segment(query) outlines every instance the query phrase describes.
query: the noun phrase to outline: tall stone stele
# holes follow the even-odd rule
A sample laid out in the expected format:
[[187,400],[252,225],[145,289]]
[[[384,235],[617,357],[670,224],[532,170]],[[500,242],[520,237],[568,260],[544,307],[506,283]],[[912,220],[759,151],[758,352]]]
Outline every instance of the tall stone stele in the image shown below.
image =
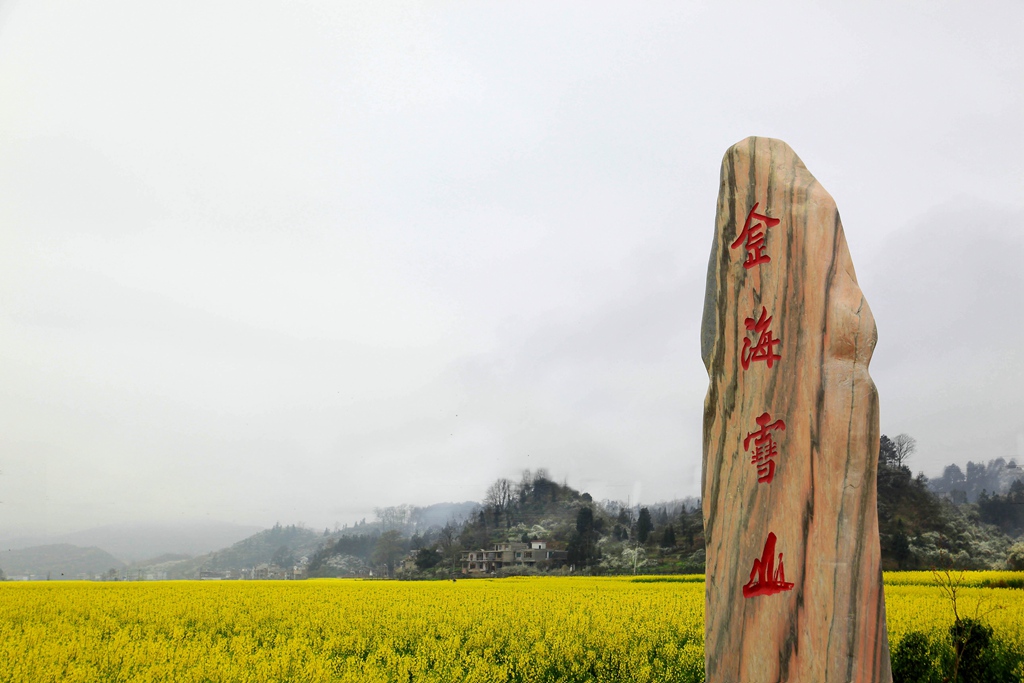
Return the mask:
[[706,679],[708,683],[800,683],[891,682],[878,535],[876,473],[879,446],[878,395],[867,369],[876,341],[875,322],[858,284],[835,202],[784,141],[752,136],[728,149],[723,160],[714,237],[708,271],[702,329],[702,355],[710,380],[704,411],[702,491],[706,541]]

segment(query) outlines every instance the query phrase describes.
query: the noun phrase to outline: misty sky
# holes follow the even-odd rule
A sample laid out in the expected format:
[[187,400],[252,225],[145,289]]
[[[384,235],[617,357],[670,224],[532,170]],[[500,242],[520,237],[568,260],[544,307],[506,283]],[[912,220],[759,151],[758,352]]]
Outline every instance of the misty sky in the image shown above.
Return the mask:
[[882,432],[918,438],[912,469],[936,476],[947,463],[1024,456],[1022,261],[1024,257],[1024,3],[1006,2],[847,3],[842,9],[794,2],[768,11],[758,3],[525,3],[7,2],[0,8],[0,533],[62,531],[109,523],[195,519],[330,526],[372,516],[373,506],[481,499],[492,479],[539,467],[596,497],[648,502],[700,494],[701,412],[708,380],[699,355],[699,329],[722,155],[728,146],[751,134],[785,139],[837,201],[862,288],[876,318],[880,338],[870,370],[880,392]]

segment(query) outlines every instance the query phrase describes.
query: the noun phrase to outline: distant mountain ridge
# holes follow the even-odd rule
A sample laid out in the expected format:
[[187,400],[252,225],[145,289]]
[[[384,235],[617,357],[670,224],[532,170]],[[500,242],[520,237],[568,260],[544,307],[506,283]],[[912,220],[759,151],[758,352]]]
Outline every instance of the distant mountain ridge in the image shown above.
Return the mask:
[[[115,557],[124,565],[167,554],[195,556],[209,553],[228,546],[261,531],[263,527],[214,521],[188,521],[177,523],[108,525],[60,535],[24,537],[0,540],[0,551],[16,550],[44,546],[67,544],[81,548],[94,547],[102,549]],[[0,566],[10,575],[8,570],[0,560]]]
[[322,536],[307,528],[296,526],[283,526],[279,524],[240,541],[227,548],[193,559],[192,563],[199,565],[197,569],[216,571],[235,570],[272,562],[282,567],[292,565],[303,556],[313,552],[321,541]]
[[56,580],[68,580],[82,578],[89,578],[106,573],[111,569],[120,570],[124,568],[124,563],[102,549],[94,547],[79,547],[69,544],[55,544],[15,550],[9,549],[0,553],[0,567],[8,578],[24,577],[49,578]]
[[[440,503],[423,507],[401,505],[374,509],[376,520],[319,531],[300,525],[275,525],[268,529],[219,523],[106,527],[57,537],[30,547],[19,547],[39,539],[0,540],[0,570],[10,578],[54,578],[162,579],[393,576],[447,578],[462,570],[462,552],[489,548],[502,543],[550,542],[577,569],[611,573],[624,572],[699,573],[704,571],[704,530],[700,500],[693,498],[642,505],[606,500],[596,503],[590,494],[551,480],[545,471],[524,472],[521,482],[499,479],[487,489],[482,502]],[[1016,543],[1024,545],[1024,478],[1016,461],[997,459],[984,464],[969,462],[966,474],[952,464],[937,481],[917,476],[891,454],[893,441],[882,434],[877,473],[879,532],[884,569],[910,569],[938,566],[978,569],[1008,567]],[[55,538],[78,540],[80,544],[53,542]]]
[[[325,544],[349,537],[376,537],[385,529],[382,521],[364,522],[320,533],[303,526],[277,524],[270,529],[218,522],[200,522],[173,524],[112,525],[61,535],[0,540],[0,570],[9,578],[28,576],[57,579],[90,578],[109,574],[113,568],[118,576],[156,575],[172,579],[196,579],[201,571],[219,572],[238,571],[265,564],[287,567],[317,553]],[[423,507],[403,506],[386,510],[401,512],[403,530],[412,535],[452,523],[459,525],[479,511],[481,504],[474,502],[432,504]]]

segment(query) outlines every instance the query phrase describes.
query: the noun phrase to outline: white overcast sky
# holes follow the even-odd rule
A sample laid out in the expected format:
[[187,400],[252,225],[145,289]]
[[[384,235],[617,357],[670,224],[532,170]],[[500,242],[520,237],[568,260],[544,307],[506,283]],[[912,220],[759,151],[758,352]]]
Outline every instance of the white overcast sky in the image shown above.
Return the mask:
[[913,468],[935,476],[948,463],[1024,456],[1022,265],[1024,257],[1024,3],[1008,2],[752,3],[669,3],[5,2],[0,8],[0,533],[62,531],[109,523],[203,518],[257,524],[304,522],[315,527],[371,516],[374,506],[480,499],[492,479],[539,467],[596,497],[652,501],[699,495],[702,409],[707,382],[699,351],[699,327],[722,153],[751,134],[783,138],[837,200],[861,284],[876,317],[880,339],[870,371],[880,391],[882,432],[917,437]]

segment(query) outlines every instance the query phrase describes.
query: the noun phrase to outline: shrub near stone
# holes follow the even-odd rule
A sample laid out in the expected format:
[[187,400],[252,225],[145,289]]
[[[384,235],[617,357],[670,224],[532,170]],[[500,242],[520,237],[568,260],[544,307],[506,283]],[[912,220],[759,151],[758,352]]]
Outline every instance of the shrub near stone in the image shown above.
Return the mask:
[[942,679],[937,667],[932,644],[926,635],[918,631],[914,631],[905,635],[895,648],[892,654],[892,667],[893,683],[939,683]]
[[957,683],[1019,683],[1020,679],[1017,673],[1023,658],[1021,654],[1014,652],[999,640],[993,637],[993,629],[976,619],[964,618],[954,623],[950,628],[954,654],[959,656],[957,679]]
[[892,665],[893,683],[1020,683],[1024,678],[1024,655],[1013,651],[1006,643],[994,636],[993,629],[978,620],[966,618],[954,623],[949,630],[950,640],[934,641],[921,631],[911,631],[901,639],[892,652]]

